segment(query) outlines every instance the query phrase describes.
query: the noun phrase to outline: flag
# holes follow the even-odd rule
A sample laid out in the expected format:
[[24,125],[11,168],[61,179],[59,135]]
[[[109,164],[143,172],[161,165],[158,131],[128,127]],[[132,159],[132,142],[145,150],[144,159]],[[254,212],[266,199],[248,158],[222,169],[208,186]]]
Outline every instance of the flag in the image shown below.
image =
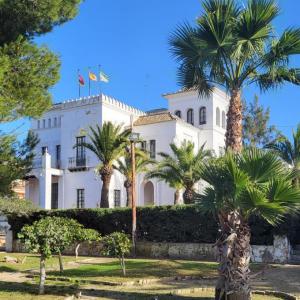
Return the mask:
[[93,81],[97,81],[97,77],[94,73],[90,72],[89,73],[89,79]]
[[99,75],[99,80],[103,82],[108,83],[109,82],[109,78],[105,73],[101,71]]
[[84,78],[80,75],[78,75],[78,81],[81,86],[84,86],[85,82],[84,83]]

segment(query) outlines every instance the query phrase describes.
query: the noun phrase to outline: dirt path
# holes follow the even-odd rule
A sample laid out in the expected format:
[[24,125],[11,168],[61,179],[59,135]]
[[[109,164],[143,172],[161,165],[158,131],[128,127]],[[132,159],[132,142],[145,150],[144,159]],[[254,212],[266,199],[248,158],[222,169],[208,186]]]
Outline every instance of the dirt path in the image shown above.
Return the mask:
[[277,265],[268,269],[263,273],[257,276],[252,282],[252,286],[257,289],[266,290],[277,290],[294,294],[300,297],[300,265]]

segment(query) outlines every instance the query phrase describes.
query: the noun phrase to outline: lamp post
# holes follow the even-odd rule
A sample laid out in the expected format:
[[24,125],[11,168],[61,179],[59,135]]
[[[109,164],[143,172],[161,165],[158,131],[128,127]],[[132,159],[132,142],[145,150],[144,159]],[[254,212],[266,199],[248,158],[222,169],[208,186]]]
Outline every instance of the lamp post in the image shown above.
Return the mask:
[[136,254],[136,185],[135,187],[136,179],[136,172],[135,151],[135,144],[139,139],[139,133],[133,132],[130,133],[129,139],[131,146],[131,157],[132,177],[132,238],[133,256],[137,255]]

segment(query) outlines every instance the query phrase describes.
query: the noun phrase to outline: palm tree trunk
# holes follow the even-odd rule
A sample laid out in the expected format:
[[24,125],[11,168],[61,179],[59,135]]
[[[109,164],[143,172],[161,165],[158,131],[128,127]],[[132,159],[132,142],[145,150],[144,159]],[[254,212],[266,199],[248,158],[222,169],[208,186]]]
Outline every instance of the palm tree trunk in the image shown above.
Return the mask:
[[128,179],[124,182],[124,186],[126,190],[127,201],[126,206],[128,207],[132,207],[132,181],[131,183],[130,179]]
[[79,243],[78,243],[75,248],[75,260],[77,260],[79,255],[79,249],[81,244]]
[[175,194],[174,205],[176,205],[180,204],[180,190],[178,189],[176,189]]
[[109,208],[109,190],[112,173],[112,171],[109,167],[105,168],[104,166],[103,170],[101,170],[102,187],[101,194],[101,198],[100,207],[103,208]]
[[186,187],[186,188],[183,194],[184,203],[186,204],[190,204],[194,203],[194,191],[192,187]]
[[242,112],[241,91],[238,89],[235,89],[231,90],[231,95],[228,112],[227,113],[227,119],[226,142],[226,149],[230,148],[231,149],[235,152],[240,152],[242,149]]
[[41,253],[40,260],[40,275],[39,290],[39,294],[44,294],[45,290],[46,271],[45,266],[45,261],[46,259],[44,255],[42,254]]
[[217,242],[216,245],[218,249],[218,259],[220,263],[219,268],[219,279],[216,287],[215,296],[215,300],[251,300],[251,295],[249,283],[249,277],[250,269],[249,271],[250,255],[250,236],[251,236],[249,224],[240,216],[238,212],[232,212],[228,213],[219,214],[219,219],[221,230],[221,236]]

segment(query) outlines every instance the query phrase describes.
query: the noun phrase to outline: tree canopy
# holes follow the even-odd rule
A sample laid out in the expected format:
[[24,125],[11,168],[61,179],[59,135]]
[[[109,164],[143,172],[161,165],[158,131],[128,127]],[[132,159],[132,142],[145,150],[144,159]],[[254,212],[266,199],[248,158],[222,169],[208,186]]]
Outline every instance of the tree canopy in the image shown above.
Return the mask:
[[248,103],[244,100],[243,109],[244,116],[243,123],[243,144],[247,146],[255,147],[261,147],[279,137],[280,133],[274,125],[269,125],[270,115],[270,111],[269,107],[265,109],[259,102],[258,96],[256,94],[252,102]]
[[34,42],[33,38],[51,31],[54,26],[58,26],[75,17],[78,11],[78,7],[81,0],[0,0],[0,13],[1,17],[0,22],[0,123],[16,119],[25,116],[36,117],[42,114],[51,104],[51,97],[49,90],[59,79],[59,72],[60,64],[58,56],[54,54],[45,46],[37,46]]
[[0,136],[0,196],[5,196],[5,197],[13,195],[12,184],[15,180],[24,178],[25,175],[31,170],[34,157],[34,149],[39,141],[36,135],[30,130],[24,142],[20,143],[15,136],[10,136],[6,135]]

